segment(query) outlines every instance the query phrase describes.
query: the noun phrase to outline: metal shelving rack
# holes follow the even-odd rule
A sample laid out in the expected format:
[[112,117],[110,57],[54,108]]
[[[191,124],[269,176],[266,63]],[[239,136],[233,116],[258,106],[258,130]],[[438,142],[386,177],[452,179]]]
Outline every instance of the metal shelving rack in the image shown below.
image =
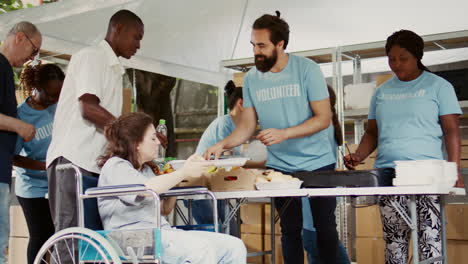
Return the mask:
[[[353,60],[353,84],[361,83],[361,60],[386,56],[385,49],[385,45],[386,41],[373,42],[336,47],[311,50],[298,52],[292,52],[292,54],[309,58],[320,64],[323,63],[332,63],[333,69],[333,87],[337,96],[337,112],[343,133],[345,130],[345,120],[352,120],[354,127],[355,142],[358,143],[364,134],[364,121],[367,119],[368,109],[348,110],[344,110],[343,76],[341,69],[343,61]],[[422,36],[425,43],[425,52],[439,50],[468,47],[468,30],[426,35]],[[346,212],[346,202],[343,198],[339,204],[339,208],[337,211],[337,220],[341,239],[344,245],[347,246],[347,224],[348,218]],[[231,60],[223,60],[220,66],[245,72],[254,65],[254,57]],[[343,161],[341,155],[338,155],[338,167],[343,169]],[[354,225],[355,215],[354,210],[351,210],[350,216],[351,224]],[[468,101],[460,101],[461,108],[468,108]],[[343,150],[343,146],[339,146],[339,151]],[[355,237],[354,229],[351,236]],[[352,254],[354,258],[354,250],[353,249]],[[222,100],[220,104],[225,104]],[[219,106],[223,109],[225,106]]]

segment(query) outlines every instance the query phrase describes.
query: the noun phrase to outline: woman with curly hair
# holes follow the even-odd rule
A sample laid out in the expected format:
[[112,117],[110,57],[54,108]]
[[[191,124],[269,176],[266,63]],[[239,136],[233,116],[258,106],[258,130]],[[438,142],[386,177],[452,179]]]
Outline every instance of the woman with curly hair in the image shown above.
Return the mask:
[[49,205],[45,195],[48,191],[48,185],[45,161],[48,148],[51,140],[53,119],[55,114],[56,104],[58,100],[65,75],[59,67],[53,64],[40,64],[35,66],[29,65],[25,67],[21,74],[21,84],[27,98],[23,103],[18,106],[18,118],[33,125],[36,130],[36,134],[32,141],[26,142],[20,137],[17,138],[16,151],[16,155],[13,162],[16,169],[16,179],[15,192],[24,213],[28,227],[30,237],[28,246],[27,255],[28,263],[32,264],[37,253],[43,244],[54,232],[54,225],[50,214]]

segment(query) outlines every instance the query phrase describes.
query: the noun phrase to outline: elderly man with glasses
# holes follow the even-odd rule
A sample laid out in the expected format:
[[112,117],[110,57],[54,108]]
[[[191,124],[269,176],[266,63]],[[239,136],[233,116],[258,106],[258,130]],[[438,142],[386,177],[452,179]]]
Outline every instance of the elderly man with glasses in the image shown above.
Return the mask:
[[36,26],[29,22],[22,21],[13,26],[0,48],[0,264],[6,263],[5,249],[8,245],[9,231],[9,198],[12,169],[12,161],[15,149],[16,137],[20,136],[26,141],[31,141],[35,134],[35,128],[30,124],[24,122],[16,118],[17,114],[17,102],[15,92],[15,88],[14,75],[12,67],[22,67],[25,62],[33,59],[38,53],[42,43],[42,36]]

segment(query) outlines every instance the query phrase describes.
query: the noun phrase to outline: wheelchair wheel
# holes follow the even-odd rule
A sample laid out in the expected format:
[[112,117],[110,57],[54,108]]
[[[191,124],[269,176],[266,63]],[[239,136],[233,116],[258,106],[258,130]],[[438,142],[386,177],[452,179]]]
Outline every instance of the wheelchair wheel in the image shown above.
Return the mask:
[[34,264],[65,264],[81,264],[86,263],[101,264],[120,264],[122,263],[117,252],[105,238],[96,232],[85,228],[73,227],[59,231],[47,240],[41,248],[35,259]]

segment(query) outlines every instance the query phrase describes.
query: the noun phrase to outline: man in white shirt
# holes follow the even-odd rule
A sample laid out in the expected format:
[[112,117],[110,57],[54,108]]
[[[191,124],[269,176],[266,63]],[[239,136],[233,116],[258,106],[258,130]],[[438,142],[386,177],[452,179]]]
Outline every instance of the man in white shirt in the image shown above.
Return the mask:
[[51,144],[48,151],[46,163],[49,182],[49,203],[56,232],[71,226],[77,226],[76,199],[74,171],[66,170],[67,171],[56,170],[57,165],[68,163],[72,163],[80,168],[84,179],[84,188],[88,180],[96,182],[100,171],[95,161],[103,152],[106,142],[103,132],[104,127],[122,113],[122,78],[125,70],[117,57],[131,58],[138,50],[144,34],[144,25],[141,19],[131,11],[125,10],[120,10],[111,17],[105,39],[95,46],[84,48],[72,56],[58,103],[55,117]]

